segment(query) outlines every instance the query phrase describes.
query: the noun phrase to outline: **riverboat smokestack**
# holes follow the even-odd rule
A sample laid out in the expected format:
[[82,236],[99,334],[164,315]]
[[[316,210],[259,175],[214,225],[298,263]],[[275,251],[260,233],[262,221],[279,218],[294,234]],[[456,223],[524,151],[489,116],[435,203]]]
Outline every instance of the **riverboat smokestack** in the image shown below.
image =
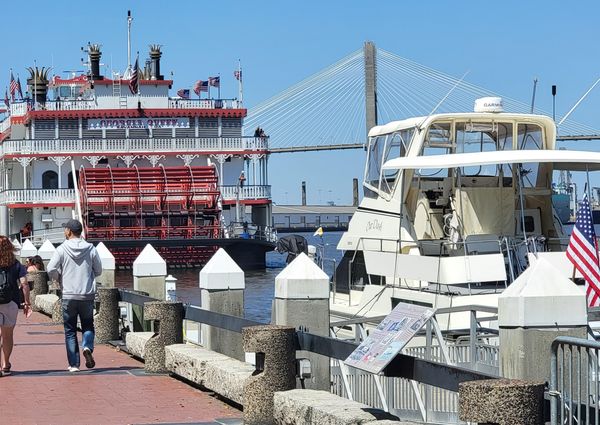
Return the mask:
[[100,73],[100,64],[101,50],[99,44],[91,44],[88,48],[88,52],[90,65],[91,69],[91,76],[92,80],[102,80],[104,77]]
[[151,72],[150,80],[164,80],[164,76],[160,74],[160,59],[162,55],[161,49],[161,45],[155,44],[157,45],[150,45]]
[[49,81],[48,80],[48,73],[50,69],[44,67],[38,68],[37,66],[33,68],[30,67],[26,69],[30,72],[30,76],[27,80],[29,91],[32,95],[35,102],[39,104],[39,103],[44,104],[47,99],[47,94]]

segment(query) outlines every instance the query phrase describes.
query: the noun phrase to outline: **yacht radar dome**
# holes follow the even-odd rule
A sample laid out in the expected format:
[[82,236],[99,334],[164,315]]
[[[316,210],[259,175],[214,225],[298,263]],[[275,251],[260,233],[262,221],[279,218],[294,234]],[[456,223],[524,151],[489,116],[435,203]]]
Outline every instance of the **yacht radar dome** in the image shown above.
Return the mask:
[[490,113],[497,113],[504,112],[503,106],[503,102],[501,97],[484,97],[475,100],[474,112],[483,113],[489,112]]

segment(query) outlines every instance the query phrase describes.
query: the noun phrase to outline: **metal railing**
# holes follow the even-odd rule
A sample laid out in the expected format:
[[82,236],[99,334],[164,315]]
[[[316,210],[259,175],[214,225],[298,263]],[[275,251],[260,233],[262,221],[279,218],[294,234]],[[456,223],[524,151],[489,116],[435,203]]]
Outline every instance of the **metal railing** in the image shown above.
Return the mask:
[[554,340],[551,347],[551,370],[549,391],[551,410],[551,425],[568,424],[600,424],[600,368],[599,364],[600,354],[600,343],[585,339],[562,336]]
[[[492,343],[497,341],[498,331],[489,328],[489,322],[497,319],[497,308],[477,305],[462,306],[438,309],[431,321],[427,323],[425,329],[419,332],[413,340],[414,345],[404,349],[403,353],[412,357],[479,373],[484,373],[491,377],[499,375],[499,345]],[[332,367],[332,393],[378,408],[386,408],[394,414],[406,419],[438,423],[460,423],[458,417],[458,395],[455,390],[413,382],[399,377],[376,378],[371,374],[355,369],[351,369],[339,362]],[[346,329],[354,327],[354,343],[361,343],[367,335],[366,324],[374,326],[386,316],[368,318],[362,317],[331,323],[332,336],[337,333],[336,329]],[[469,314],[470,324],[468,329],[448,331],[440,330],[437,317],[448,314]],[[445,336],[450,336],[454,343],[449,343]]]
[[[337,394],[353,399],[353,394],[364,385],[375,379],[382,384],[382,392],[387,398],[391,397],[390,387],[394,387],[394,397],[390,406],[403,405],[411,408],[401,412],[405,415],[411,410],[422,421],[425,406],[438,406],[427,415],[425,410],[426,420],[440,423],[449,423],[455,420],[455,408],[457,404],[459,383],[476,380],[496,378],[493,374],[482,373],[405,354],[399,354],[384,370],[384,376],[377,376],[357,370],[349,382],[353,392],[344,393],[349,386],[342,379],[343,374],[337,373],[336,365],[331,369],[334,373],[332,391]],[[338,362],[341,368],[345,359],[358,347],[358,343],[296,331],[296,349],[319,354]],[[230,316],[205,310],[195,306],[186,305],[183,319],[240,333],[244,327],[264,324],[238,317]],[[157,301],[136,291],[119,289],[121,302],[131,305],[141,306],[146,302]],[[381,402],[378,391],[372,391],[364,398],[371,406],[387,408]],[[411,400],[410,390],[419,396]],[[400,413],[392,407],[388,409],[393,413]]]
[[87,139],[9,140],[5,141],[0,148],[0,155],[70,154],[93,153],[144,153],[175,152],[215,152],[268,150],[268,138],[254,137],[244,137],[182,138],[176,137],[174,138],[159,138]]

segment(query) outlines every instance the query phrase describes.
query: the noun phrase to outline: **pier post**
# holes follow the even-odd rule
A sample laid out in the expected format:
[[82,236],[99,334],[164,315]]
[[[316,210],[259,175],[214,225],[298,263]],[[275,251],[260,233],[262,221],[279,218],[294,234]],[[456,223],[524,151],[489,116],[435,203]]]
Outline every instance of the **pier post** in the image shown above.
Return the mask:
[[[201,308],[207,310],[232,316],[243,317],[244,311],[244,301],[245,275],[243,271],[227,253],[224,249],[220,248],[202,269],[199,274],[199,285],[201,289]],[[210,350],[218,352],[237,359],[243,361],[245,356],[242,347],[241,335],[233,332],[202,324],[202,342],[204,347]]]
[[96,282],[100,283],[102,287],[115,287],[115,271],[116,267],[115,262],[115,258],[105,245],[101,241],[96,247],[97,252],[101,260],[102,266],[102,274],[96,278]]
[[[306,254],[302,253],[291,262],[276,278],[272,318],[273,324],[291,326],[297,329],[301,328],[310,333],[329,337],[330,312],[329,307],[329,278]],[[307,359],[310,363],[310,376],[299,377],[304,380],[304,387],[308,389],[325,390],[330,391],[330,362],[328,357],[304,351],[298,351],[297,355],[298,359]]]
[[275,392],[295,389],[296,385],[295,374],[295,352],[294,339],[295,331],[293,327],[266,325],[244,328],[242,332],[244,351],[256,353],[256,371],[245,381],[243,390],[244,408],[243,416],[244,424],[251,425],[275,425],[273,396]]
[[106,343],[110,341],[119,339],[120,334],[119,329],[120,308],[119,307],[119,292],[117,288],[106,288],[102,287],[98,289],[98,295],[100,304],[98,312],[95,319],[95,339],[97,343]]
[[37,256],[38,255],[39,255],[44,263],[44,267],[47,267],[48,264],[54,254],[56,250],[56,249],[52,243],[48,240],[46,240],[38,250]]
[[[166,262],[150,244],[148,243],[133,263],[134,290],[145,292],[151,297],[160,300],[165,300],[165,280],[167,273]],[[133,331],[145,330],[149,331],[148,325],[144,323],[143,308],[139,306],[132,306],[133,322]]]
[[459,420],[472,423],[510,425],[536,425],[545,423],[543,412],[545,383],[506,379],[492,379],[486,380],[464,382],[459,384]]
[[145,371],[153,373],[163,373],[168,372],[165,366],[165,346],[175,344],[179,344],[183,342],[183,304],[177,302],[158,301],[154,302],[149,302],[144,304],[144,317],[148,320],[158,321],[158,331],[146,344],[144,349],[145,355]]
[[571,336],[585,339],[587,335],[587,304],[584,292],[545,259],[538,258],[498,297],[498,317],[500,344],[500,375],[506,378],[531,380],[544,382],[550,380],[550,348],[553,340],[559,336]]
[[34,256],[38,254],[38,250],[37,249],[29,239],[26,239],[23,243],[21,247],[20,254],[20,259],[22,263],[25,263],[28,258]]

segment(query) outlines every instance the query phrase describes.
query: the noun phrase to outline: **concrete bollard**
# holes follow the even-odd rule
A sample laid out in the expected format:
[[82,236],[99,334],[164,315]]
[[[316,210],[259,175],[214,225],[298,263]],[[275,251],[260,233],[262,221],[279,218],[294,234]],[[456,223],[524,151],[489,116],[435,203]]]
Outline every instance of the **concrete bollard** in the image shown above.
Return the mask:
[[52,322],[56,324],[62,324],[63,322],[62,298],[60,298],[54,303],[52,311]]
[[41,257],[45,267],[47,267],[48,264],[54,254],[56,250],[56,249],[52,243],[48,240],[46,240],[38,250],[38,255]]
[[543,407],[544,403],[544,391],[545,383],[505,379],[486,380],[465,382],[459,384],[459,420],[469,422],[505,425],[536,425],[544,423]]
[[[302,253],[287,266],[276,278],[272,318],[274,324],[281,325],[293,326],[297,329],[302,328],[311,333],[329,337],[330,312],[329,307],[329,278],[308,256]],[[329,391],[331,386],[330,373],[330,362],[328,357],[299,350],[296,356],[300,359],[308,359],[310,363],[310,375],[304,377],[304,388]]]
[[172,302],[176,302],[177,298],[176,294],[177,282],[177,278],[169,274],[165,280],[165,300],[168,301]]
[[159,331],[145,344],[145,371],[153,373],[164,373],[168,372],[165,366],[165,346],[175,344],[179,344],[183,342],[183,303],[159,301],[157,302],[149,302],[144,304],[144,317],[148,320],[154,320],[159,322],[158,327]]
[[[141,291],[158,300],[165,300],[165,279],[167,274],[166,262],[150,244],[148,243],[133,263],[134,290]],[[133,324],[133,330],[138,331],[142,330],[149,331],[148,323],[144,323],[143,308],[140,306],[132,306]]]
[[96,247],[97,253],[99,254],[102,264],[102,274],[96,278],[96,282],[100,284],[103,287],[115,287],[115,271],[116,267],[115,262],[115,258],[105,245],[101,241]]
[[551,368],[549,351],[553,340],[560,335],[587,338],[587,305],[585,296],[582,290],[544,259],[540,257],[500,295],[498,301],[498,315],[500,346],[500,374],[505,378],[541,381],[549,381]]
[[244,409],[243,416],[244,424],[251,425],[271,425],[276,423],[274,417],[274,405],[273,398],[275,392],[295,389],[296,385],[295,372],[295,348],[294,341],[295,331],[293,327],[269,325],[244,328],[242,332],[244,351],[256,353],[256,371],[244,382]]
[[97,343],[106,343],[110,341],[119,339],[120,334],[119,329],[120,310],[119,305],[119,292],[117,288],[98,288],[98,295],[100,304],[99,309],[95,318],[95,339]]
[[20,258],[22,263],[26,263],[26,262],[28,258],[39,254],[37,249],[29,239],[26,239],[23,243],[21,247],[20,254]]
[[30,299],[33,311],[39,311],[39,309],[36,305],[35,300],[36,296],[41,295],[47,294],[49,290],[48,281],[48,275],[46,271],[37,271],[33,272],[28,272],[27,277],[28,282],[32,281],[32,288],[30,292]]
[[[200,272],[199,277],[199,285],[201,289],[201,307],[206,310],[228,315],[242,317],[244,310],[244,300],[245,278],[244,273],[231,257],[221,247],[213,256]],[[233,332],[202,324],[202,343],[205,348],[244,361],[245,357],[242,347],[241,335]]]

